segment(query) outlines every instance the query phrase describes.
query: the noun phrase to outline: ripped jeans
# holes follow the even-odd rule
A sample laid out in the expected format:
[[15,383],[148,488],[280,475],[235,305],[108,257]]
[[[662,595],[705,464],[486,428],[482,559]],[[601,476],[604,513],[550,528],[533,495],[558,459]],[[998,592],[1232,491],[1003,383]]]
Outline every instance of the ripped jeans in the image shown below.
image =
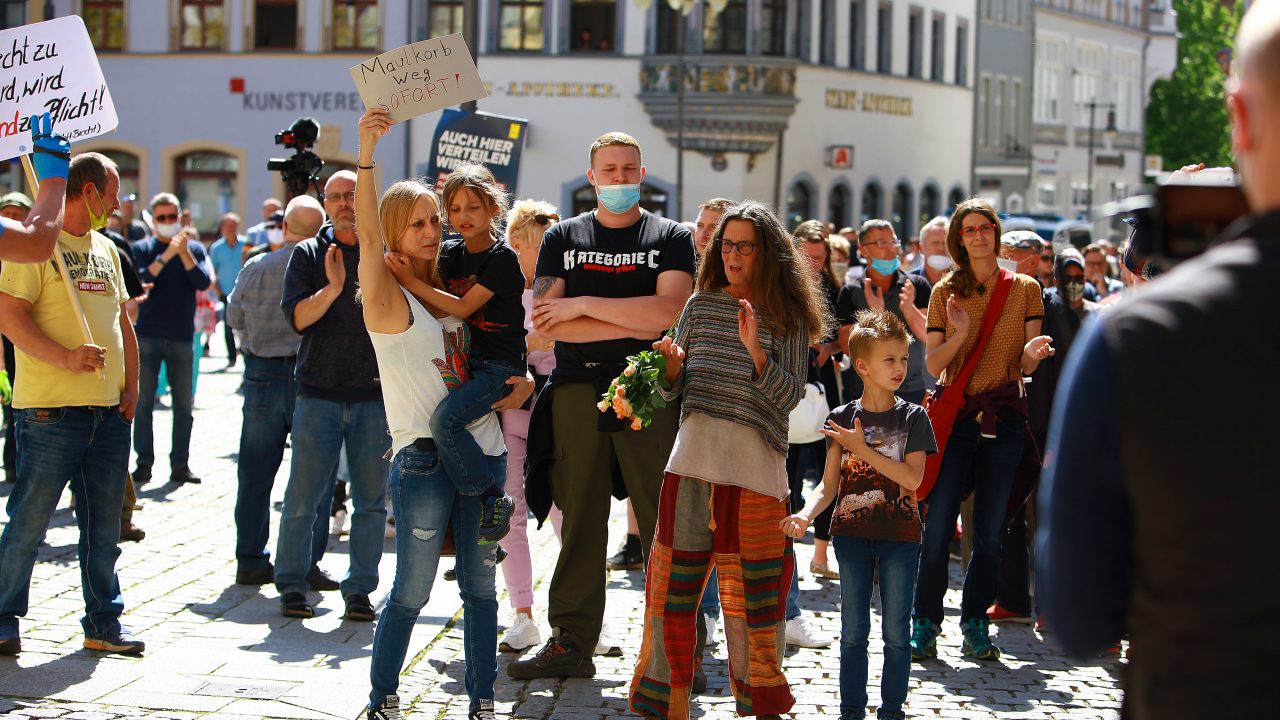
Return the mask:
[[[396,693],[414,625],[428,599],[436,576],[445,532],[451,523],[457,543],[456,571],[463,607],[464,681],[472,712],[478,708],[480,699],[493,699],[497,667],[496,545],[480,545],[474,542],[479,527],[480,503],[464,501],[445,472],[438,453],[423,452],[410,445],[397,452],[391,467],[390,492],[397,526],[396,547],[396,569],[393,587],[376,624],[372,654],[370,708],[379,705],[387,695]],[[490,474],[501,482],[506,478],[506,458],[506,454],[487,457]]]

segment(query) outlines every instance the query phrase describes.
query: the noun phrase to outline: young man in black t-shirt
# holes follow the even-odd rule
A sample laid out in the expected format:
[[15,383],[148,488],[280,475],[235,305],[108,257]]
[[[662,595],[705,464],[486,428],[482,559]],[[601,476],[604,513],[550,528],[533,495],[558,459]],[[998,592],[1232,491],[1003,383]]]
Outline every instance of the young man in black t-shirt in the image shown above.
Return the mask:
[[[550,402],[551,423],[530,425],[530,469],[534,468],[533,448],[539,444],[538,433],[552,432],[555,438],[541,440],[554,448],[548,474],[551,498],[563,512],[562,547],[550,588],[548,617],[554,635],[536,656],[507,666],[511,677],[593,677],[595,669],[590,657],[601,631],[605,602],[605,570],[611,477],[615,464],[632,502],[645,550],[652,542],[664,468],[676,436],[677,418],[674,405],[655,412],[648,428],[629,431],[613,413],[601,413],[595,406],[609,382],[623,370],[626,357],[647,349],[670,327],[692,292],[694,249],[691,231],[678,223],[651,214],[639,207],[639,188],[645,174],[638,142],[628,134],[610,133],[596,139],[591,148],[588,178],[599,196],[597,209],[554,225],[544,236],[536,271],[533,320],[537,330],[555,339],[557,365],[538,404]],[[531,471],[527,486],[540,482]]]

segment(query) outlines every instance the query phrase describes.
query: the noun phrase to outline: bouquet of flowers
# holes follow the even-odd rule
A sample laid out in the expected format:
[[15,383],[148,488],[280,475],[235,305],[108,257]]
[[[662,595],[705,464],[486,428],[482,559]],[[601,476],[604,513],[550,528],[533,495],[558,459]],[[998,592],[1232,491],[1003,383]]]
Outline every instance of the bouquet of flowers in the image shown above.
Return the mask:
[[644,351],[627,358],[627,365],[622,374],[614,379],[596,407],[603,413],[612,409],[621,420],[630,419],[630,429],[639,430],[650,425],[654,409],[666,407],[667,403],[658,392],[659,387],[668,387],[665,375],[666,359],[659,351]]

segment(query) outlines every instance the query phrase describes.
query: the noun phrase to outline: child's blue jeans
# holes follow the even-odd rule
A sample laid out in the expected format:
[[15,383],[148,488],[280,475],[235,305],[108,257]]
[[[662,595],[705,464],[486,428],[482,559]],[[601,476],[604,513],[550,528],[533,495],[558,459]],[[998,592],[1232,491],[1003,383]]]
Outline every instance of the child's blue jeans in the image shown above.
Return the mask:
[[832,542],[840,569],[841,610],[842,626],[840,649],[840,690],[841,714],[861,718],[865,714],[868,702],[867,684],[871,597],[875,572],[878,567],[884,649],[884,661],[881,685],[881,703],[877,713],[880,718],[899,718],[907,695],[911,662],[910,646],[911,614],[920,544],[899,541],[866,539],[835,535]]
[[518,371],[505,362],[493,360],[473,360],[470,366],[470,377],[463,385],[451,391],[437,407],[430,420],[430,426],[439,457],[447,475],[459,493],[466,496],[479,496],[496,483],[500,486],[505,479],[491,476],[489,461],[467,428],[469,424],[492,412],[491,405],[511,392],[507,380],[514,375],[524,376],[524,368]]

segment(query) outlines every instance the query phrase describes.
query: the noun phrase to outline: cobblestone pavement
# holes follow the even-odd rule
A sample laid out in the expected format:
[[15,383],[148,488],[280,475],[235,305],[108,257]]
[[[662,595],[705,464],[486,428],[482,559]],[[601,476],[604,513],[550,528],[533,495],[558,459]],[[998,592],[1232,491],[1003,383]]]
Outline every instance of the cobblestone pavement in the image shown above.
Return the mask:
[[[0,716],[89,720],[142,717],[175,720],[317,719],[361,717],[367,694],[373,624],[342,621],[339,595],[324,593],[315,618],[303,621],[281,618],[274,588],[234,586],[234,506],[241,399],[239,370],[222,371],[225,361],[217,347],[215,357],[202,360],[190,466],[205,479],[202,485],[167,485],[163,474],[140,490],[143,507],[134,520],[148,532],[144,542],[123,544],[119,572],[127,608],[124,621],[148,643],[145,657],[129,658],[84,651],[78,622],[84,609],[75,554],[77,535],[66,494],[55,515],[33,576],[30,613],[22,622],[24,652],[18,658],[0,657]],[[907,709],[912,717],[969,718],[1117,718],[1123,662],[1112,657],[1078,665],[1063,657],[1050,634],[1040,638],[1029,626],[1005,626],[997,632],[1006,656],[998,663],[977,664],[959,657],[958,589],[947,597],[950,617],[939,643],[941,659],[914,667]],[[501,717],[571,720],[627,715],[626,694],[641,633],[643,574],[612,573],[608,592],[608,628],[626,650],[622,658],[596,658],[597,677],[591,680],[517,682],[506,677],[505,666],[513,657],[503,654],[496,693]],[[400,692],[409,718],[466,718],[457,586],[440,580],[417,626]],[[794,718],[833,716],[838,713],[838,641],[832,648],[789,652],[784,668],[797,698]],[[839,639],[838,583],[801,581],[801,604],[822,636]],[[698,702],[693,717],[716,720],[734,717],[722,646],[713,646],[716,657],[707,661],[710,689]],[[535,614],[545,626],[546,589],[558,547],[549,525],[530,535],[538,585]],[[333,538],[322,566],[337,576],[345,570],[346,538]],[[387,540],[380,591],[371,598],[380,608],[392,584],[394,541]],[[167,456],[170,420],[167,410],[156,414],[157,458]],[[626,515],[616,503],[610,524],[615,542],[622,538]],[[878,682],[880,638],[872,626],[872,682]],[[273,495],[278,507],[287,477],[288,455]],[[796,550],[802,567],[808,567],[812,546],[802,545]],[[509,621],[510,609],[504,599],[499,621]],[[952,588],[960,585],[954,567]]]

